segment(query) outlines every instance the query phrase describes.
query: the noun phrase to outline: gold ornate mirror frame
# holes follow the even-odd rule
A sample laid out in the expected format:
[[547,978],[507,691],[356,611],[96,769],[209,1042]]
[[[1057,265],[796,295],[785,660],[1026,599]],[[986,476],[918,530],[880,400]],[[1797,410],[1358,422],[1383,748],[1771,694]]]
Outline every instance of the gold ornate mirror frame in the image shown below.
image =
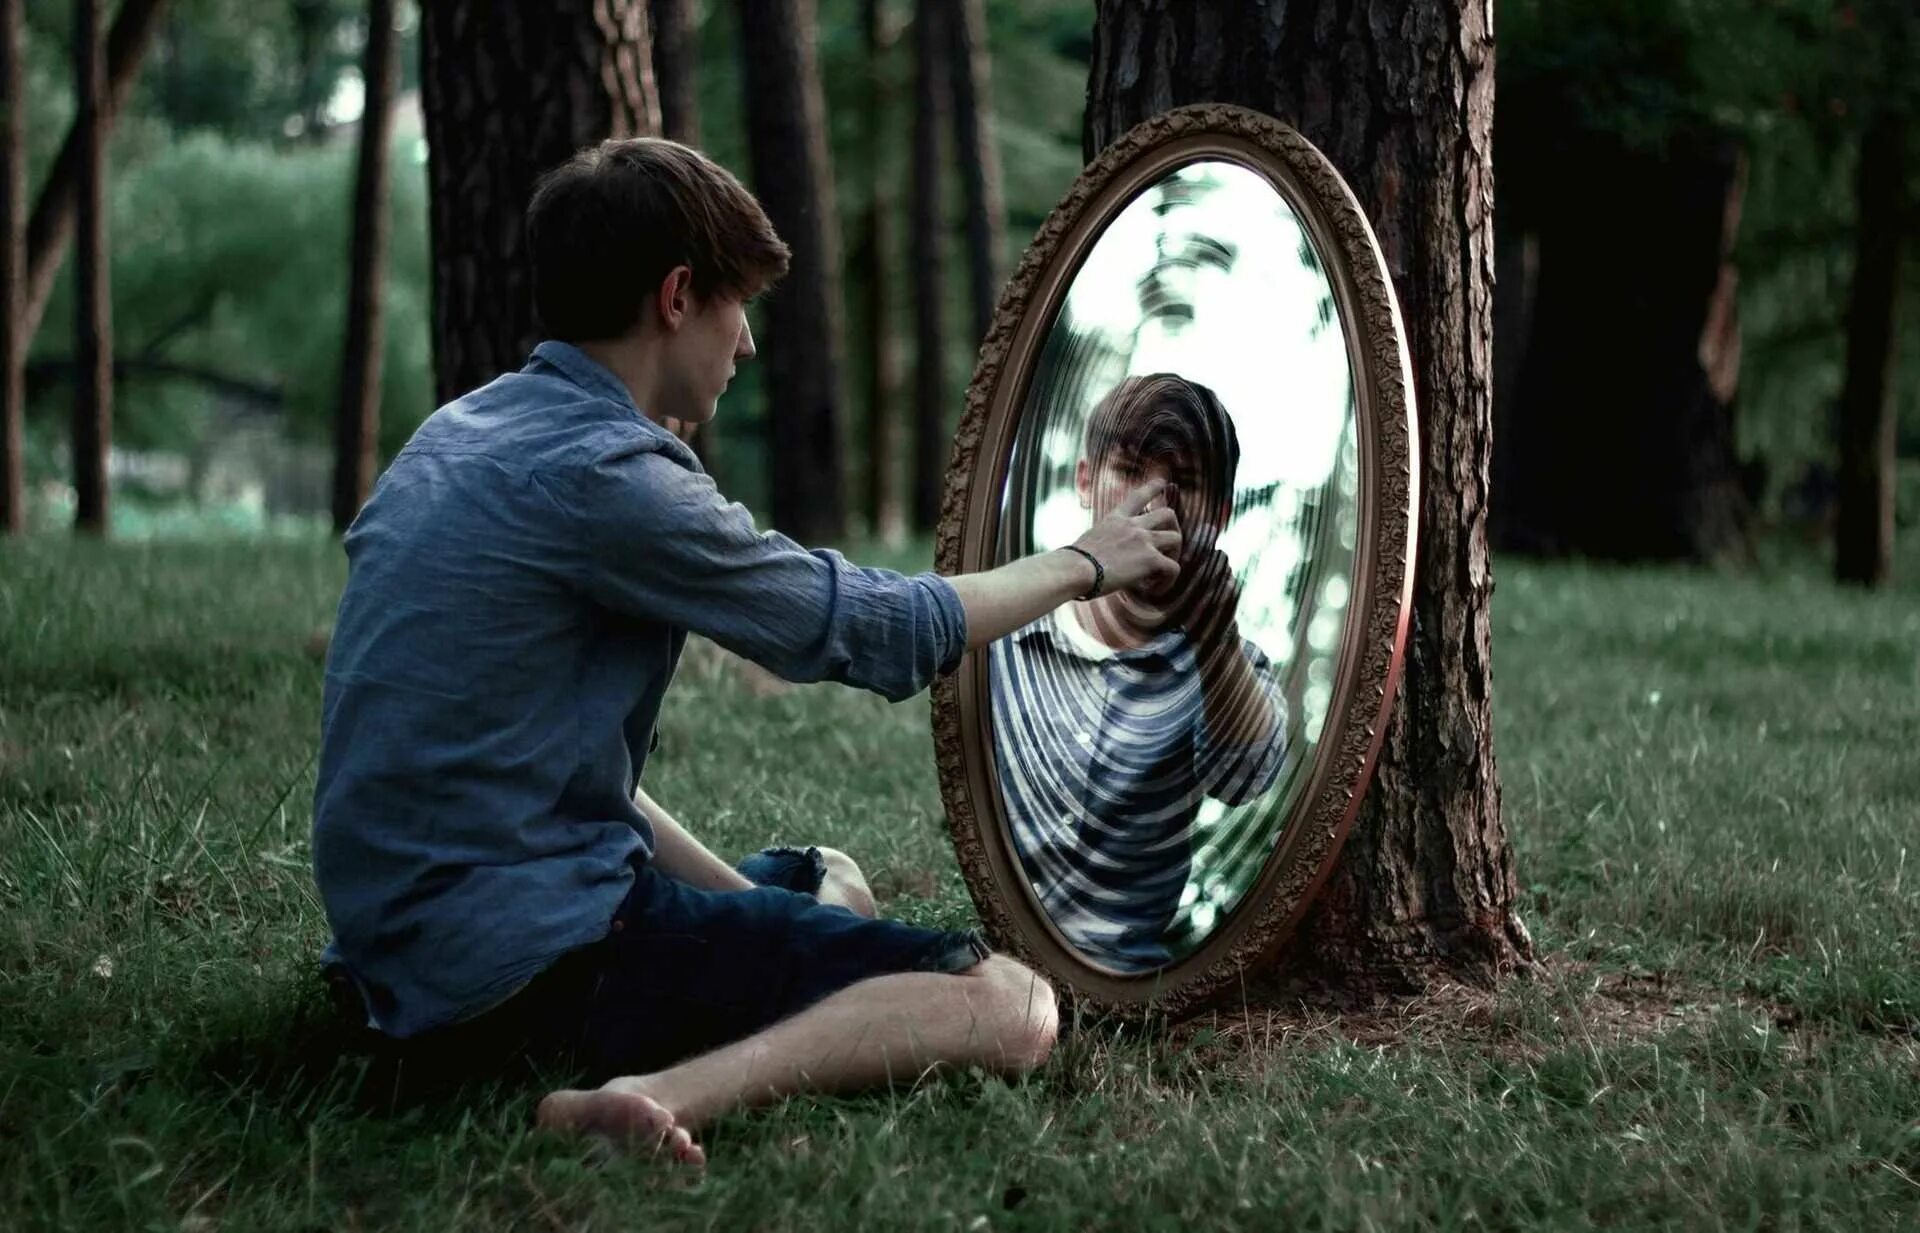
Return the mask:
[[1108,224],[1135,196],[1175,168],[1199,159],[1233,161],[1264,177],[1299,217],[1329,277],[1352,368],[1360,486],[1353,597],[1347,608],[1328,716],[1306,784],[1266,863],[1239,904],[1195,951],[1168,967],[1133,977],[1090,965],[1060,936],[1038,904],[1012,850],[994,759],[985,651],[969,652],[957,670],[933,686],[933,723],[937,765],[950,831],[967,885],[993,944],[1046,973],[1081,1007],[1131,1018],[1189,1013],[1234,988],[1242,975],[1271,963],[1331,871],[1373,770],[1397,687],[1409,620],[1418,505],[1417,433],[1410,362],[1392,284],[1367,218],[1337,171],[1304,137],[1271,117],[1230,105],[1196,105],[1165,113],[1136,126],[1089,165],[1041,227],[1003,293],[969,387],[946,480],[936,544],[937,570],[948,575],[991,568],[1010,456],[1035,366],[1073,277]]

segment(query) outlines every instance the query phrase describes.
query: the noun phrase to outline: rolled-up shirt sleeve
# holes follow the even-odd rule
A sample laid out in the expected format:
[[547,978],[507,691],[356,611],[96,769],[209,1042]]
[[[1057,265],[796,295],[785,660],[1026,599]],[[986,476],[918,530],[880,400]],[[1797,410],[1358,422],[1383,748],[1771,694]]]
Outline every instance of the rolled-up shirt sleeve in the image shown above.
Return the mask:
[[950,582],[934,573],[913,575],[854,565],[833,549],[809,550],[779,532],[759,532],[744,506],[725,501],[709,477],[667,458],[644,436],[580,466],[540,475],[537,480],[566,515],[577,538],[583,589],[597,602],[613,610],[686,628],[792,682],[835,681],[871,690],[895,701],[910,697],[956,666],[966,646],[966,615]]

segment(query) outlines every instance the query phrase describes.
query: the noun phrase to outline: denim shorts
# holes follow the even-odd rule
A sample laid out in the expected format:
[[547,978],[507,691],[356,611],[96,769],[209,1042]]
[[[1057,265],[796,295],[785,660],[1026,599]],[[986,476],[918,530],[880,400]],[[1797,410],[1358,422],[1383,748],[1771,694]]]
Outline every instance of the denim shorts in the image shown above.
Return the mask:
[[568,953],[501,1006],[463,1023],[414,1039],[423,1052],[472,1054],[471,1045],[483,1042],[480,1053],[553,1055],[595,1081],[621,1074],[647,1074],[704,1051],[745,1038],[863,979],[902,972],[959,972],[976,965],[991,953],[980,932],[940,930],[866,917],[816,899],[826,866],[818,848],[772,848],[750,856],[737,867],[756,886],[740,891],[703,891],[662,874],[649,863],[635,864],[633,886],[614,914],[606,938]]

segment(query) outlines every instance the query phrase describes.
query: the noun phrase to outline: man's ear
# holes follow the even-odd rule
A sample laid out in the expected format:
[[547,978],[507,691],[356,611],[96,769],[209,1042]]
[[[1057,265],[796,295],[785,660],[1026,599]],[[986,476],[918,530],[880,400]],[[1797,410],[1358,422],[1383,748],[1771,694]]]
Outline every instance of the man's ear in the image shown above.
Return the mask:
[[677,329],[692,309],[693,294],[691,268],[683,264],[675,267],[666,275],[656,292],[655,300],[662,326],[669,334]]
[[1091,507],[1091,466],[1084,456],[1078,460],[1075,470],[1075,485],[1077,494],[1083,507]]

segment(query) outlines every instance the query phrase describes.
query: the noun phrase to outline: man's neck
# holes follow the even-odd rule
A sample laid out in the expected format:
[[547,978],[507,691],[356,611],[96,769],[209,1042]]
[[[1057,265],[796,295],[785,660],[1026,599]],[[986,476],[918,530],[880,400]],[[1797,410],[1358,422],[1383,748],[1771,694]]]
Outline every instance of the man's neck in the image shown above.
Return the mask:
[[1091,600],[1074,601],[1070,606],[1070,618],[1094,640],[1114,651],[1137,650],[1147,645],[1160,635],[1157,631],[1136,630],[1121,615],[1111,595]]
[[579,342],[574,344],[580,351],[614,374],[626,388],[635,405],[643,415],[657,423],[662,423],[662,417],[655,412],[657,365],[655,349],[640,337]]

